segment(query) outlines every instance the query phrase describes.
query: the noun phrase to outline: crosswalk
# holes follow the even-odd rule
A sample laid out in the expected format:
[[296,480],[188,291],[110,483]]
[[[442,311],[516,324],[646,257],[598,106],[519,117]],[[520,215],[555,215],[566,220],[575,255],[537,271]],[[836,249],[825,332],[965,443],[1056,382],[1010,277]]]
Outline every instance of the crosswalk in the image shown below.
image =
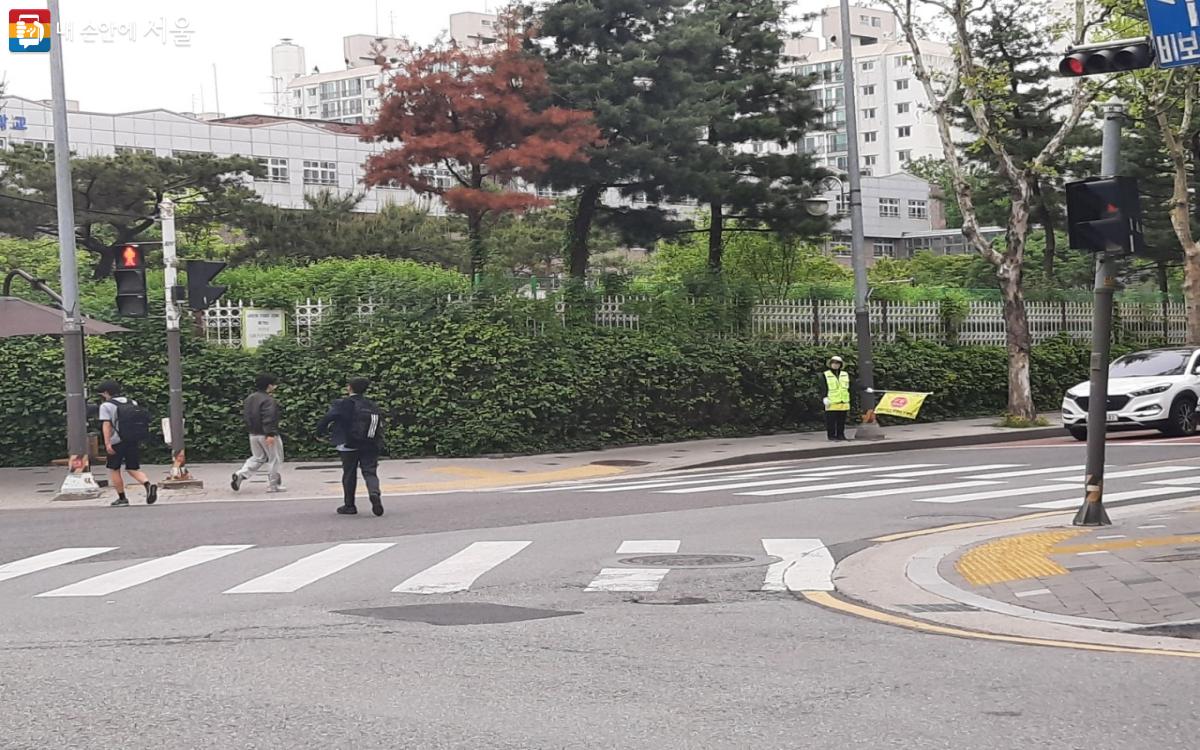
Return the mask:
[[[802,463],[644,475],[604,481],[600,480],[561,483],[516,489],[515,493],[578,493],[616,495],[623,493],[645,493],[669,495],[727,493],[733,496],[806,500],[862,501],[876,498],[935,505],[955,505],[980,501],[1014,499],[1017,507],[1037,510],[1070,508],[1081,501],[1084,466],[1077,464],[1042,467],[1016,463],[995,463],[955,466],[932,463],[910,463],[888,466],[826,463]],[[1181,464],[1132,467],[1111,467],[1104,478],[1110,490],[1104,498],[1108,504],[1200,494],[1200,467]],[[1128,487],[1129,480],[1142,486]]]
[[[179,587],[184,580],[189,591],[239,596],[292,594],[334,576],[354,576],[354,567],[371,560],[385,560],[405,542],[341,542],[298,557],[273,570],[241,582],[224,580],[232,574],[227,566],[212,574],[198,575],[204,567],[235,555],[245,559],[231,570],[256,569],[258,563],[247,558],[264,549],[276,560],[282,548],[260,548],[247,544],[202,545],[111,569],[112,562],[90,560],[120,547],[75,547],[59,549],[0,564],[0,582],[33,577],[52,570],[85,571],[82,579],[32,595],[33,599],[96,600],[151,586]],[[379,594],[445,595],[471,591],[519,555],[535,545],[529,540],[480,540],[409,575],[393,587],[389,581],[378,582],[379,567],[363,573],[357,582],[379,587]],[[761,577],[761,591],[832,590],[834,559],[821,538],[763,539],[750,558],[762,563],[747,574]],[[677,554],[684,546],[684,540],[637,539],[622,541],[616,549],[616,559],[589,578],[580,578],[577,583],[588,593],[645,593],[658,591],[673,571],[667,558],[660,567],[640,567],[619,561],[629,556]],[[4,585],[0,585],[0,607],[7,596]],[[598,560],[606,554],[598,548]]]

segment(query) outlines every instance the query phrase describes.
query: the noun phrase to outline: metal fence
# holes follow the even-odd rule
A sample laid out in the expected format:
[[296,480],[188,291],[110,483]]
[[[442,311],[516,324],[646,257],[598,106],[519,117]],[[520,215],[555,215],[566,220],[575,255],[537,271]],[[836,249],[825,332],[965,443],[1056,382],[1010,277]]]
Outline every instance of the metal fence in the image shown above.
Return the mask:
[[[854,303],[840,300],[763,300],[750,305],[721,305],[693,299],[687,307],[696,314],[666,318],[653,297],[612,296],[600,298],[593,306],[591,320],[598,327],[639,330],[651,325],[690,326],[724,336],[742,336],[825,345],[851,339],[854,334]],[[870,302],[871,327],[877,340],[893,341],[900,337],[974,345],[1004,345],[1007,334],[1001,301],[971,301],[964,315],[955,315],[938,302],[899,303],[877,300]],[[366,298],[339,305],[330,300],[306,299],[285,310],[288,320],[287,331],[301,342],[309,342],[315,330],[338,314],[367,322],[386,311],[404,314],[440,306],[489,304],[460,295],[431,300],[429,306],[399,305]],[[1185,308],[1181,302],[1163,305],[1119,302],[1116,311],[1117,334],[1133,341],[1183,343],[1185,328]],[[1026,309],[1033,343],[1064,334],[1084,341],[1091,337],[1092,304],[1076,302],[1027,302]],[[204,328],[210,344],[233,347],[241,345],[242,309],[255,306],[251,301],[220,301],[206,312]],[[564,323],[568,317],[568,304],[560,300],[524,300],[530,332],[543,332],[547,324]],[[724,313],[705,317],[701,311]]]

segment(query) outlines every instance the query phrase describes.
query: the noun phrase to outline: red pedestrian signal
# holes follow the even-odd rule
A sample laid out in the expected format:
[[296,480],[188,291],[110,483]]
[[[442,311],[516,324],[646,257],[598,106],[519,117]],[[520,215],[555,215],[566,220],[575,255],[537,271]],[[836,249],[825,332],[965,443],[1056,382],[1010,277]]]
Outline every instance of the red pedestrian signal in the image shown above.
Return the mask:
[[131,269],[144,268],[144,257],[140,248],[135,245],[124,245],[121,251],[120,262],[121,268]]
[[136,244],[125,244],[118,248],[116,254],[116,267],[113,274],[116,285],[116,307],[120,315],[130,317],[145,317],[148,312],[148,303],[146,283],[146,268],[144,250]]

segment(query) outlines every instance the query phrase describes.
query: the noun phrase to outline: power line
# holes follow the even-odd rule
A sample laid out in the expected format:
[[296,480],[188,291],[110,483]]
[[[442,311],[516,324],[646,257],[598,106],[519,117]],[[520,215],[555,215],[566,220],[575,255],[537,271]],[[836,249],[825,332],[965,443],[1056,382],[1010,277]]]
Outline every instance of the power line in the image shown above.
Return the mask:
[[[144,220],[152,217],[125,213],[121,213],[89,208],[80,208],[78,212],[111,216],[135,220]],[[57,209],[57,204],[49,202],[7,194],[0,194],[0,199],[4,199]]]

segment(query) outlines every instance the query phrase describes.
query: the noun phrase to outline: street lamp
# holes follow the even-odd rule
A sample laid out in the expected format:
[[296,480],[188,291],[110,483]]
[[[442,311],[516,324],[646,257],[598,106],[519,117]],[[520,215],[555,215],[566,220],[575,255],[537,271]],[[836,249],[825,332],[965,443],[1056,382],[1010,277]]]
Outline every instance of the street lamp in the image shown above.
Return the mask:
[[[805,208],[808,213],[816,218],[830,214],[829,202],[820,195],[807,199]],[[834,175],[828,175],[816,184],[822,193],[826,191],[825,186],[830,183],[836,185],[840,199],[840,203],[848,203],[846,185],[842,179]]]

